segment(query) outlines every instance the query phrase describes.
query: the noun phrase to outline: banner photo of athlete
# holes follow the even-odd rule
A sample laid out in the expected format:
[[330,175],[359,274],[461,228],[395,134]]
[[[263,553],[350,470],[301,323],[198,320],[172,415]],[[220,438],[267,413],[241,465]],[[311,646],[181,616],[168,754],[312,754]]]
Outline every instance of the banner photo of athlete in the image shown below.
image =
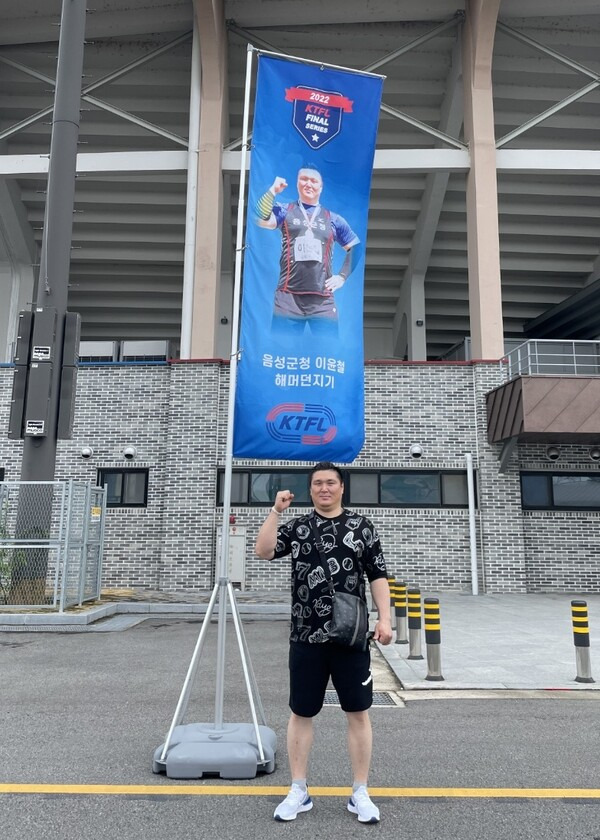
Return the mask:
[[383,81],[383,77],[259,53],[248,195],[233,453],[235,457],[308,461],[328,460],[349,463],[359,454],[364,442],[363,288],[369,194]]

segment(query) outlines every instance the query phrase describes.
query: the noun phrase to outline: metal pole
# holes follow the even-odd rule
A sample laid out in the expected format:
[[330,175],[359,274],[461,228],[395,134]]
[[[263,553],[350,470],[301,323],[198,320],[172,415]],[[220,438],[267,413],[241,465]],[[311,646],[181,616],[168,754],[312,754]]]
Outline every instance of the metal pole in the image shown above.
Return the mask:
[[59,600],[60,577],[62,573],[63,551],[63,532],[66,514],[65,507],[65,482],[53,482],[52,487],[52,496],[54,504],[56,501],[56,496],[59,490],[63,492],[60,502],[60,510],[58,528],[58,538],[56,544],[56,564],[54,581],[53,605],[55,608]]
[[476,520],[475,501],[474,480],[473,457],[471,453],[465,453],[467,472],[468,506],[469,510],[469,535],[470,547],[471,569],[471,586],[473,595],[479,595],[478,576],[478,565],[476,535]]
[[195,259],[197,190],[200,118],[201,75],[200,46],[197,19],[194,13],[194,21],[191,64],[189,129],[186,211],[186,219],[184,253],[181,336],[180,341],[180,358],[189,360],[191,353]]
[[241,623],[237,607],[235,603],[232,584],[228,581],[227,590],[230,596],[233,622],[236,632],[238,643],[244,678],[249,699],[251,715],[257,741],[258,750],[259,750],[260,763],[265,763],[265,757],[257,716],[256,705],[254,701],[253,691],[253,687],[248,666],[245,655],[245,646],[242,637]]
[[161,755],[159,760],[163,762],[166,758],[174,730],[179,723],[185,713],[187,706],[190,692],[198,666],[206,635],[208,630],[218,591],[218,584],[215,584],[205,615],[188,670],[170,727],[162,749]]
[[55,310],[57,315],[49,403],[47,435],[38,437],[25,436],[23,450],[21,480],[53,480],[55,471],[58,411],[65,315],[67,307],[75,187],[86,13],[86,0],[63,0],[48,178],[47,192],[37,297],[37,308]]
[[576,662],[577,674],[574,680],[581,683],[595,683],[591,673],[590,652],[590,640],[587,601],[571,600],[573,633],[576,656]]
[[520,126],[499,139],[496,143],[496,148],[499,149],[527,131],[532,128],[548,119],[556,113],[582,98],[599,87],[600,82],[596,81],[590,83],[578,91],[565,98],[555,105],[533,118],[524,123]]
[[444,681],[441,671],[441,625],[439,599],[435,598],[426,598],[424,601],[424,619],[428,672],[425,679],[429,681]]
[[509,36],[524,43],[533,48],[545,54],[576,71],[595,79],[600,79],[598,75],[595,71],[576,61],[567,57],[560,53],[517,30],[501,22],[497,22],[496,29],[505,33]]
[[59,612],[64,612],[66,597],[66,591],[68,580],[70,560],[71,534],[71,530],[73,498],[73,478],[64,483],[63,490],[63,504],[66,504],[67,510],[64,536],[64,540],[62,541],[63,549],[62,576]]
[[[236,626],[239,630],[239,636],[243,648],[242,663],[246,663],[244,668],[247,668],[252,691],[250,703],[255,705],[260,723],[266,726],[266,717],[258,689],[256,678],[252,664],[248,646],[244,631],[241,617],[238,605],[234,597],[230,597],[230,601],[232,609],[232,615],[237,617],[237,624]],[[231,582],[229,582],[228,587],[231,591],[233,588]]]
[[408,618],[409,640],[409,660],[422,660],[423,658],[421,651],[421,594],[419,589],[408,589]]
[[107,487],[103,486],[101,496],[101,517],[99,541],[98,554],[98,562],[96,579],[95,583],[96,589],[96,598],[100,598],[101,588],[101,584],[102,566],[104,546],[105,527],[106,515]]
[[85,593],[85,585],[87,573],[88,553],[89,529],[91,513],[91,483],[86,482],[84,486],[84,502],[83,525],[83,532],[80,550],[79,583],[79,605],[81,606],[83,602]]
[[395,583],[395,596],[394,611],[396,618],[396,644],[408,644],[407,621],[407,585],[405,581]]
[[441,34],[448,29],[456,27],[464,21],[465,15],[463,11],[458,11],[452,18],[445,22],[440,24],[425,34],[409,42],[409,43],[386,55],[381,59],[374,62],[366,66],[363,70],[372,71],[381,67],[402,55],[417,48],[425,43]]
[[221,550],[217,568],[220,591],[218,622],[216,689],[215,696],[215,724],[217,728],[222,726],[223,720],[226,608],[226,590],[228,574],[229,539],[229,520],[231,505],[231,497],[235,395],[239,349],[238,342],[244,222],[246,172],[248,148],[248,135],[252,63],[254,50],[252,46],[248,45],[247,53],[243,127],[243,140],[241,160],[237,223],[236,254],[234,281],[228,412],[224,482]]

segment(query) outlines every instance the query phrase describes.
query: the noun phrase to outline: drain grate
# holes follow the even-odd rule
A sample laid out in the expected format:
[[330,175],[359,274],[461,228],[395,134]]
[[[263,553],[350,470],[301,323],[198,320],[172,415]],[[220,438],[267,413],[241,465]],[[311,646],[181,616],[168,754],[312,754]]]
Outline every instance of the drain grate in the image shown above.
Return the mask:
[[[382,691],[373,691],[373,706],[386,707],[398,707],[399,705],[390,693]],[[333,706],[338,706],[340,705],[338,696],[336,690],[327,690],[325,693],[324,705]]]

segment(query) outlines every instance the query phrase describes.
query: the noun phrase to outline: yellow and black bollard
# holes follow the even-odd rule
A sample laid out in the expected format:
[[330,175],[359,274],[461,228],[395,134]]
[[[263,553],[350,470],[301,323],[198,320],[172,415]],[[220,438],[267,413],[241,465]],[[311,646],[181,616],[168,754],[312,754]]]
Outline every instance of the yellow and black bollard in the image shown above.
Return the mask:
[[409,642],[409,660],[422,660],[423,658],[421,651],[421,595],[419,589],[408,589],[407,597],[408,603],[408,620]]
[[575,677],[575,681],[583,683],[594,683],[591,673],[590,652],[590,640],[587,601],[571,600],[573,630],[576,659],[577,676]]
[[441,671],[441,624],[439,598],[426,598],[424,601],[424,619],[425,635],[427,655],[428,672],[425,679],[431,681],[444,681]]
[[405,581],[400,582],[396,582],[394,588],[395,595],[394,600],[394,610],[396,621],[396,644],[408,644],[407,623],[407,585]]

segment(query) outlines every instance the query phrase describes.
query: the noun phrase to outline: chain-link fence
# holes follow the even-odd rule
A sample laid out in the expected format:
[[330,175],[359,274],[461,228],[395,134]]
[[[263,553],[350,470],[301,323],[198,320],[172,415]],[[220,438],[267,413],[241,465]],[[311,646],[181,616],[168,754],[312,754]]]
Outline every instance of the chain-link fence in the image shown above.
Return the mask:
[[69,480],[49,482],[0,482],[0,605],[23,606],[42,608],[64,608],[98,598],[100,593],[106,499],[106,490],[86,482]]

